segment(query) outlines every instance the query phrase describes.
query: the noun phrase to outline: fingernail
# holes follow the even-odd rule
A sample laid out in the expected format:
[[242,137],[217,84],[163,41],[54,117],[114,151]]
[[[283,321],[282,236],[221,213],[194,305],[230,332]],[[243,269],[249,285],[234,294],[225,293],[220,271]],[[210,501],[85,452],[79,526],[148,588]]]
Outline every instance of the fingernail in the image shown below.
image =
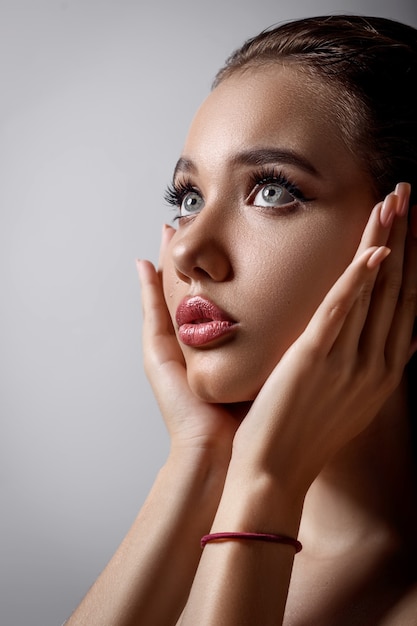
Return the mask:
[[411,188],[410,183],[402,182],[397,184],[395,189],[395,193],[399,198],[397,209],[397,215],[402,217],[406,215],[408,210],[408,205]]
[[381,225],[387,228],[391,226],[396,212],[398,197],[395,193],[391,193],[386,196],[383,202],[381,209],[380,215],[380,219]]
[[368,269],[374,269],[378,267],[382,262],[390,253],[391,249],[384,246],[379,246],[373,253],[368,260],[367,265]]

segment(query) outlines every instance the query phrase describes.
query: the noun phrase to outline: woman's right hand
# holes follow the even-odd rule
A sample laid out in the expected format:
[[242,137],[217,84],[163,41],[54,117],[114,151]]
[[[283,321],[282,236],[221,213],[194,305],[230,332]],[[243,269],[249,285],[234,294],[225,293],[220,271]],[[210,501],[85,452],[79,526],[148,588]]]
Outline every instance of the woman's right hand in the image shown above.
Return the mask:
[[150,261],[137,261],[137,267],[142,288],[143,324],[143,347],[145,372],[151,385],[169,432],[173,449],[213,452],[216,459],[220,454],[227,464],[230,457],[233,438],[241,420],[240,412],[245,412],[245,406],[235,407],[231,405],[227,409],[222,405],[207,403],[197,398],[188,385],[185,362],[175,334],[162,289],[162,274],[163,260],[167,246],[175,232],[172,227],[165,225],[163,230],[158,270]]

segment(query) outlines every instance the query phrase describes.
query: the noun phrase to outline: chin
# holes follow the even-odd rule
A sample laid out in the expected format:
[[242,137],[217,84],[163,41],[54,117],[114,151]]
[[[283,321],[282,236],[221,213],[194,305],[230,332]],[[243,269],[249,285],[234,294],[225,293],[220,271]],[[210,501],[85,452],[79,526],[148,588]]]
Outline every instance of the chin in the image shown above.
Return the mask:
[[252,402],[256,397],[261,385],[251,389],[247,384],[241,380],[231,380],[227,378],[219,376],[204,376],[193,374],[188,374],[188,383],[193,393],[201,400],[208,403],[225,404],[234,404],[248,402]]

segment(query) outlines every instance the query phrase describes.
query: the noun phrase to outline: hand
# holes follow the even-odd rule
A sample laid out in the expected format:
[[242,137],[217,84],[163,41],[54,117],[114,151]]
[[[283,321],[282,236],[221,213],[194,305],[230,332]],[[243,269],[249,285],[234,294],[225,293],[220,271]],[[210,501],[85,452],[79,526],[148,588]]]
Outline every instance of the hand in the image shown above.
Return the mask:
[[[138,271],[141,282],[144,319],[143,332],[143,345],[145,370],[166,423],[174,447],[182,447],[204,450],[217,451],[226,456],[228,462],[230,456],[233,437],[240,421],[233,406],[225,408],[220,405],[206,403],[198,399],[190,389],[188,384],[184,359],[179,345],[177,341],[162,289],[161,268],[158,272],[149,261],[138,261]],[[166,247],[176,230],[165,225],[162,238],[159,266],[162,267]]]
[[410,353],[412,330],[416,312],[417,276],[417,207],[412,208],[410,229],[406,225],[410,188],[402,183],[385,201],[374,208],[364,232],[355,258],[327,295],[303,333],[284,355],[267,380],[235,436],[232,461],[240,470],[245,466],[264,475],[271,475],[289,483],[288,488],[305,494],[310,484],[333,455],[368,426],[400,382]]

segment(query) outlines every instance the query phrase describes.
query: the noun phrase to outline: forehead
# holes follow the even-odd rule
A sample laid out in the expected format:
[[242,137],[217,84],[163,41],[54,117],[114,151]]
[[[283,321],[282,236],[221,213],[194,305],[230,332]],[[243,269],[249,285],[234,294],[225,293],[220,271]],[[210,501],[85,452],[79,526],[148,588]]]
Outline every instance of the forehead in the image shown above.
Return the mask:
[[331,163],[345,166],[349,163],[354,167],[354,157],[344,144],[334,100],[335,95],[328,86],[293,67],[273,65],[239,72],[226,79],[211,92],[198,111],[192,123],[184,148],[183,154],[201,163],[214,158],[224,159],[232,158],[234,153],[260,146],[280,147],[296,151],[312,160],[318,169],[325,168]]

